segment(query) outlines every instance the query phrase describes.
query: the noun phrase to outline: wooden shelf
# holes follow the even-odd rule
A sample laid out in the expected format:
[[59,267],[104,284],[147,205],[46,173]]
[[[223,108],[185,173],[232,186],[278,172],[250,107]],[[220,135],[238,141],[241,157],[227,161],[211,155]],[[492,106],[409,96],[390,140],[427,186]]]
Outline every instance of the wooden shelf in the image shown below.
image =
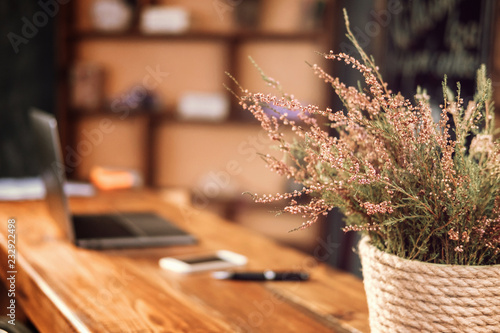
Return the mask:
[[93,117],[101,117],[105,116],[115,118],[119,118],[123,120],[136,117],[147,117],[151,119],[151,121],[158,124],[162,122],[168,122],[182,124],[189,124],[211,126],[223,125],[250,126],[259,126],[259,124],[254,118],[246,118],[242,119],[228,118],[220,121],[200,120],[195,120],[183,119],[168,109],[162,109],[153,111],[151,110],[146,110],[132,111],[123,117],[124,114],[103,109],[104,110],[91,110],[87,111],[79,110],[73,110],[68,114],[71,121],[79,121],[84,118]]
[[76,32],[68,37],[77,41],[93,39],[98,40],[118,40],[151,41],[157,40],[162,41],[191,40],[195,41],[206,40],[234,41],[253,40],[276,41],[314,41],[325,36],[324,31],[288,32],[279,32],[252,30],[242,30],[233,33],[204,31],[192,31],[184,33],[171,33],[173,34],[161,33],[153,34],[136,31],[130,31],[118,33],[108,33],[96,31],[86,31]]
[[[329,47],[333,31],[331,21],[324,21],[324,26],[307,30],[279,31],[281,26],[283,30],[292,25],[276,25],[273,32],[268,28],[243,29],[231,28],[227,25],[215,25],[211,24],[201,25],[182,33],[143,33],[136,17],[128,31],[114,33],[94,30],[89,20],[77,20],[78,15],[82,15],[84,6],[77,0],[67,6],[61,7],[61,15],[58,15],[60,52],[61,59],[58,65],[58,71],[60,79],[59,94],[59,104],[62,134],[65,146],[76,147],[79,134],[76,130],[81,122],[85,121],[89,124],[98,117],[106,117],[112,120],[129,120],[133,122],[144,123],[147,128],[142,141],[145,152],[146,183],[151,186],[161,182],[155,179],[159,163],[156,155],[164,129],[162,125],[170,125],[169,130],[178,125],[183,128],[195,132],[202,127],[212,127],[213,132],[226,130],[222,127],[228,127],[228,131],[233,131],[235,127],[243,132],[253,132],[260,124],[250,113],[242,111],[234,98],[230,97],[230,111],[228,117],[222,121],[186,120],[178,116],[173,106],[178,102],[168,100],[170,104],[153,110],[139,109],[126,113],[122,110],[111,110],[110,106],[105,104],[93,110],[77,109],[71,106],[71,87],[70,77],[72,67],[80,61],[92,61],[91,52],[104,47],[108,43],[114,47],[131,49],[128,44],[136,45],[139,55],[142,48],[149,48],[148,52],[164,52],[163,46],[168,44],[187,50],[192,55],[195,47],[215,49],[221,72],[226,71],[240,78],[242,53],[248,47],[264,48],[287,44],[295,50],[295,43],[300,44],[299,48],[309,48],[315,43]],[[157,3],[151,0],[139,0],[135,13],[140,13],[143,6]],[[100,61],[106,57],[108,66],[114,60],[104,52],[99,54]],[[329,2],[324,13],[331,13],[334,8],[334,2]],[[234,82],[226,78],[229,88],[236,92],[237,88]],[[192,75],[187,65],[180,71]],[[251,42],[262,42],[267,44],[253,46]],[[127,57],[127,61],[136,61],[133,57]],[[200,84],[201,89],[210,90]],[[164,60],[154,60],[155,63]],[[214,45],[204,45],[210,43]]]

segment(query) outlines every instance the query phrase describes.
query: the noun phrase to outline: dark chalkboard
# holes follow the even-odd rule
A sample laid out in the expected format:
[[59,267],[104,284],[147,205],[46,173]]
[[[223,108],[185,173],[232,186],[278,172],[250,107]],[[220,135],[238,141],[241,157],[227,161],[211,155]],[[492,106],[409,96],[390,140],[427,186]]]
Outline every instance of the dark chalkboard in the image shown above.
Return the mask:
[[386,55],[386,63],[383,67],[385,79],[393,91],[400,91],[408,98],[412,97],[415,93],[417,85],[425,88],[432,98],[431,102],[436,106],[442,102],[442,83],[445,73],[448,78],[448,85],[451,89],[456,90],[456,82],[460,81],[462,88],[462,96],[466,99],[474,94],[475,80],[475,72],[482,63],[489,65],[491,60],[489,56],[492,49],[492,21],[495,3],[493,0],[415,0],[402,2],[403,10],[392,18],[388,28]]

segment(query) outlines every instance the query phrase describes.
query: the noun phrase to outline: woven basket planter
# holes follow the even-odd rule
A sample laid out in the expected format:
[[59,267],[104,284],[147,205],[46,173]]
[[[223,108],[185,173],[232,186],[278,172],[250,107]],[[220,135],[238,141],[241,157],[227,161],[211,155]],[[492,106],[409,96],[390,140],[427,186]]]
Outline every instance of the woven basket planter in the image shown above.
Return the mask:
[[482,266],[438,265],[403,259],[379,250],[370,244],[367,236],[360,241],[359,250],[363,271],[363,279],[368,303],[371,332],[404,332],[500,332],[500,265]]

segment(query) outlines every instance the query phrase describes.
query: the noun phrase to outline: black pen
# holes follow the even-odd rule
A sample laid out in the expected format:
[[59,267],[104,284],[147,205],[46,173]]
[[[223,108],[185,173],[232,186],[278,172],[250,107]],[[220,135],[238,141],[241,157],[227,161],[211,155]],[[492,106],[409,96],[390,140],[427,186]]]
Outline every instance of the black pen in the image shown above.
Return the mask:
[[249,281],[304,281],[309,279],[309,274],[305,272],[295,271],[274,271],[268,270],[261,272],[250,272],[228,271],[217,271],[212,273],[212,276],[216,279],[246,280]]

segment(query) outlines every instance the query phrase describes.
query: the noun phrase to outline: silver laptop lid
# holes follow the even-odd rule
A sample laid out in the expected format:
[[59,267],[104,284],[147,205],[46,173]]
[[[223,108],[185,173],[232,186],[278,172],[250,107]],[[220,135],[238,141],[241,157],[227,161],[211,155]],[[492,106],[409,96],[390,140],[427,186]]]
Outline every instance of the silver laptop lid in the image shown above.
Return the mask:
[[67,198],[64,192],[64,184],[66,179],[61,147],[58,130],[57,122],[54,116],[37,109],[30,109],[30,116],[34,132],[38,143],[41,166],[41,176],[46,188],[46,199],[51,216],[61,228],[68,240],[74,243],[75,236],[72,224],[70,220],[70,215]]

